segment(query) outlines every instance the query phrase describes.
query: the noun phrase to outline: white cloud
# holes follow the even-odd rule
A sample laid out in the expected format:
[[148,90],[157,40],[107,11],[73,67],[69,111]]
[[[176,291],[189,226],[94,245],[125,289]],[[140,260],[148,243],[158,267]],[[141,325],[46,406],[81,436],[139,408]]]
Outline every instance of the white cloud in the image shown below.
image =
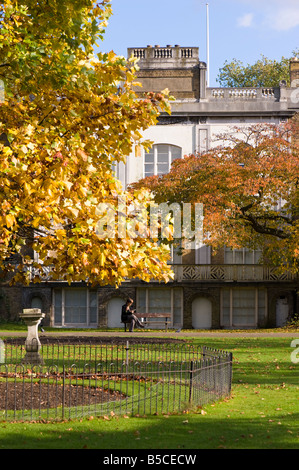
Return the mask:
[[[287,31],[299,26],[299,1],[297,0],[240,0],[240,3],[249,4],[252,10],[255,9],[255,17],[259,17],[263,26],[278,31]],[[250,19],[249,14],[239,18],[238,23],[241,27],[247,26],[246,21],[250,24]],[[242,19],[245,24],[239,24]]]
[[298,6],[278,9],[277,13],[269,13],[267,20],[268,25],[274,29],[278,31],[286,31],[294,28],[299,26],[299,4]]
[[239,27],[248,27],[252,26],[253,19],[254,15],[251,13],[250,13],[243,15],[244,16],[238,18],[237,23]]

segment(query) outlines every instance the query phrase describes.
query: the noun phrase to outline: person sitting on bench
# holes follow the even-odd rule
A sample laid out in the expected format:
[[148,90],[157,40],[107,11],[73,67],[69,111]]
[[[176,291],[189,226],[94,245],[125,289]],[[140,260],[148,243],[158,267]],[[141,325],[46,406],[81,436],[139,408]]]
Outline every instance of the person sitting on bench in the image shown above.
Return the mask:
[[125,323],[130,323],[129,331],[133,333],[135,325],[138,327],[142,328],[146,327],[139,321],[135,314],[136,310],[132,309],[133,301],[131,298],[128,298],[125,305],[122,306],[121,315],[121,321]]

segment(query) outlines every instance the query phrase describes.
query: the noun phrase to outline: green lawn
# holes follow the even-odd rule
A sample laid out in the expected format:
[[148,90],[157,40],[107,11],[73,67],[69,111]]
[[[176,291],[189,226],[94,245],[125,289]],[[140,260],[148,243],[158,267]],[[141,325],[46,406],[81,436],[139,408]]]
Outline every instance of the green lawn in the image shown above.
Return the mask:
[[[199,338],[191,340],[195,344],[200,344],[231,351],[233,355],[233,385],[231,398],[183,414],[130,417],[109,416],[64,422],[40,423],[24,422],[18,423],[0,422],[0,449],[36,449],[40,448],[65,449],[200,449],[299,449],[299,364],[292,363],[291,354],[294,349],[290,347],[292,338],[255,338],[244,338],[240,332],[240,337],[218,338]],[[294,332],[293,339],[299,336]]]

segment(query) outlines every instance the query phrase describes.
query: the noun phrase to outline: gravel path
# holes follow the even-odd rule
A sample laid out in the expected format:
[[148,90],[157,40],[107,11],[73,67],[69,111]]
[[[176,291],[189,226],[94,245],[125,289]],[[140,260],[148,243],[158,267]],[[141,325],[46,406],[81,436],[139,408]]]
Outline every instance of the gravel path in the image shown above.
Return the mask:
[[[211,330],[196,332],[198,331],[183,330],[179,333],[173,331],[164,332],[160,331],[156,332],[150,331],[150,332],[138,330],[132,333],[126,332],[109,332],[97,331],[93,332],[90,330],[86,331],[65,331],[61,332],[58,330],[49,332],[39,333],[39,338],[60,337],[96,337],[107,338],[111,337],[126,338],[130,339],[131,338],[137,339],[138,338],[173,338],[178,339],[203,337],[207,338],[212,337],[247,337],[280,338],[299,338],[299,329],[295,329],[291,331],[286,332],[282,331],[266,331],[258,330],[249,332],[245,330],[235,332],[225,331],[209,331]],[[26,337],[28,332],[4,331],[0,331],[0,337]]]

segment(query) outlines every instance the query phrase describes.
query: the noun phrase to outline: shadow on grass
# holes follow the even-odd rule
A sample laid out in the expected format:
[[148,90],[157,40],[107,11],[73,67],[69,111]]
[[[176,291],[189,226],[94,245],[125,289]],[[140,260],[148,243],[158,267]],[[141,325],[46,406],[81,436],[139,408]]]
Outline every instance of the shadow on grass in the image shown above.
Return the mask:
[[[175,449],[219,449],[223,448],[238,449],[298,449],[298,427],[299,413],[295,413],[285,424],[285,415],[274,414],[264,419],[260,418],[252,419],[242,417],[224,420],[209,416],[194,415],[158,416],[145,418],[115,419],[108,421],[101,419],[95,419],[88,422],[76,422],[49,424],[45,425],[28,423],[23,423],[17,438],[14,432],[3,433],[4,422],[0,427],[1,437],[1,448],[12,449],[85,449],[99,449],[106,450],[121,449],[127,450],[142,449]],[[103,452],[96,457],[102,456]]]

